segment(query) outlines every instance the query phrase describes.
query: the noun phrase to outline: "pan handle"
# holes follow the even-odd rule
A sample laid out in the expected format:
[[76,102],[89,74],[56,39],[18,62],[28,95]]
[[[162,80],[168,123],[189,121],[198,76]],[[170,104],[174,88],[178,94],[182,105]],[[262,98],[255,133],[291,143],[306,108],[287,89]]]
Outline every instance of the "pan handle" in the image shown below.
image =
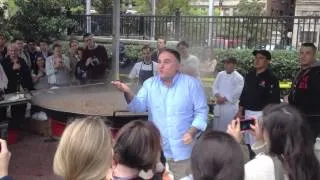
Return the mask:
[[112,119],[115,120],[116,116],[117,113],[126,112],[131,112],[127,110],[116,110],[112,112],[114,113],[113,114]]

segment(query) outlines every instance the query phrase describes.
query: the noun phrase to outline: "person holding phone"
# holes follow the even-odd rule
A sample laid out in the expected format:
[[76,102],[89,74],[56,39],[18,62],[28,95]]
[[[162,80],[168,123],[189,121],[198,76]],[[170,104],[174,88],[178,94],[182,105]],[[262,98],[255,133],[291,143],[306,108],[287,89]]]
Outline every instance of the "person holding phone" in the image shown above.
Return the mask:
[[[23,59],[19,57],[19,51],[16,45],[17,44],[10,44],[8,47],[8,57],[2,61],[3,70],[4,70],[7,76],[8,80],[8,82],[7,89],[5,89],[5,93],[15,93],[20,92],[25,90],[23,89],[32,90],[33,90],[33,83],[30,70],[29,67]],[[15,105],[11,106],[11,112],[12,120],[9,121],[9,129],[12,130],[20,130],[20,128],[25,119],[26,105],[27,104],[18,104],[20,105]]]
[[48,78],[48,82],[50,87],[54,87],[55,86],[59,87],[63,86],[67,86],[71,84],[72,78],[71,72],[70,61],[68,57],[63,54],[62,53],[62,46],[58,44],[54,44],[53,47],[54,54],[46,59],[45,68]]
[[[251,126],[251,132],[256,141],[252,145],[252,149],[257,155],[254,159],[245,164],[245,176],[244,180],[275,180],[279,179],[290,180],[316,180],[320,179],[320,164],[316,157],[314,149],[314,141],[311,139],[312,135],[309,127],[302,116],[297,109],[285,103],[267,106],[263,111],[263,115]],[[240,143],[242,139],[242,133],[240,127],[240,120],[238,119],[232,121],[228,127],[228,133],[233,136]]]
[[215,116],[213,125],[215,130],[224,131],[226,130],[229,123],[234,117],[238,111],[238,101],[242,91],[244,84],[244,80],[241,74],[236,71],[235,69],[237,61],[234,57],[230,57],[224,60],[224,66],[225,70],[218,73],[218,74],[213,84],[212,88],[213,94],[216,99],[216,104],[214,108],[214,114]]
[[207,100],[201,82],[197,79],[179,72],[180,66],[180,55],[176,50],[170,49],[166,49],[160,52],[158,64],[159,74],[146,80],[136,96],[134,95],[129,87],[125,84],[119,81],[113,81],[112,84],[121,91],[124,92],[124,95],[128,104],[128,109],[133,112],[148,112],[148,119],[154,123],[160,131],[162,138],[162,149],[169,165],[169,169],[173,172],[174,179],[180,179],[190,175],[191,171],[190,164],[190,159],[191,153],[197,134],[204,131],[207,126],[208,111]]

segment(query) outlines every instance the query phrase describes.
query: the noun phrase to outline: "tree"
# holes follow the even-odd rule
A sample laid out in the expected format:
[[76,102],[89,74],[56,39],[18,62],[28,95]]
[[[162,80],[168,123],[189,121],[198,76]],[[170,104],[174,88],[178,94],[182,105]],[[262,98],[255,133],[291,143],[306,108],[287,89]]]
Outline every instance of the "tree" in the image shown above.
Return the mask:
[[112,13],[113,1],[114,0],[93,0],[92,4],[93,4],[94,9],[100,14],[106,14],[107,12],[112,11],[109,13]]
[[64,33],[66,29],[74,26],[75,25],[74,21],[66,17],[66,9],[70,8],[78,2],[71,0],[27,0],[29,1],[21,0],[16,0],[16,5],[18,8],[17,13],[10,19],[13,29],[17,30],[20,34],[22,36],[26,39],[38,40],[43,39],[49,39],[60,38]]
[[236,10],[235,15],[242,16],[259,16],[263,15],[263,10],[265,5],[266,4],[259,1],[261,0],[250,0],[252,1],[246,0],[240,0],[239,4],[236,6],[237,12]]
[[[189,0],[156,0],[156,14],[159,15],[174,15],[177,10],[180,10],[181,13],[185,15],[189,15],[192,9],[190,5],[189,4]],[[146,14],[151,14],[151,0],[135,0],[135,2],[138,12]]]

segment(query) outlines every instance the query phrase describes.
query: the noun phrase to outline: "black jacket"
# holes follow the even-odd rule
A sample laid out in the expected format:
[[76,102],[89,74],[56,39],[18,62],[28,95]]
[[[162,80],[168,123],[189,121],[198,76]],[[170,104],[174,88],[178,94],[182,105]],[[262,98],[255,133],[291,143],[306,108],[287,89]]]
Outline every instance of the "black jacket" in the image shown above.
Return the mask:
[[10,59],[10,57],[8,57],[1,62],[1,63],[6,74],[8,79],[8,85],[6,90],[4,91],[7,93],[12,93],[17,92],[18,86],[18,84],[21,84],[23,88],[29,90],[33,90],[33,83],[30,70],[28,66],[24,60],[20,58],[19,57],[19,62],[21,66],[20,70],[18,71],[14,71],[13,68],[13,64]]
[[253,70],[248,73],[245,77],[245,81],[244,86],[242,93],[240,97],[240,101],[239,105],[243,107],[246,110],[258,111],[262,111],[265,106],[269,104],[273,104],[280,103],[280,91],[279,82],[278,80],[269,69],[259,74],[256,74],[256,70]]
[[[104,78],[106,71],[107,67],[109,70],[112,64],[108,61],[108,57],[107,52],[104,46],[98,45],[97,44],[97,48],[91,49],[86,48],[83,53],[83,57],[78,63],[76,67],[76,78],[80,80],[87,79],[99,79]],[[86,62],[88,58],[90,58],[94,59],[94,63],[89,65],[90,66],[86,66]]]
[[320,62],[318,62],[314,64],[314,65],[307,69],[300,71],[294,81],[289,95],[289,103],[293,105],[299,109],[303,113],[308,116],[313,115],[320,115]]

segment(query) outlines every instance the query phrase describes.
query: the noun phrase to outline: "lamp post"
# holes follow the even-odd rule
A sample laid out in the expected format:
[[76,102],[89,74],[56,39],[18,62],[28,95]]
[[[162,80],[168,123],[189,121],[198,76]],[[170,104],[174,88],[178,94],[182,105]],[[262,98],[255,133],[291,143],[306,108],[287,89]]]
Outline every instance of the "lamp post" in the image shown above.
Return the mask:
[[151,40],[155,40],[155,20],[156,20],[155,16],[156,8],[156,4],[155,0],[151,0],[152,10],[152,15],[151,30]]
[[120,48],[119,50],[120,40],[120,1],[118,0],[114,0],[113,3],[113,20],[112,43],[112,79],[115,80],[119,80],[119,54]]
[[86,0],[86,26],[87,24],[86,28],[87,26],[86,31],[87,33],[91,33],[91,15],[90,17],[91,13],[90,11],[91,9],[91,0]]
[[210,48],[212,45],[212,34],[213,34],[212,32],[214,28],[213,29],[213,25],[215,25],[215,23],[213,23],[214,16],[213,15],[214,3],[213,5],[214,1],[215,0],[209,0],[208,8],[209,10],[208,9],[209,22],[209,26],[208,45]]

